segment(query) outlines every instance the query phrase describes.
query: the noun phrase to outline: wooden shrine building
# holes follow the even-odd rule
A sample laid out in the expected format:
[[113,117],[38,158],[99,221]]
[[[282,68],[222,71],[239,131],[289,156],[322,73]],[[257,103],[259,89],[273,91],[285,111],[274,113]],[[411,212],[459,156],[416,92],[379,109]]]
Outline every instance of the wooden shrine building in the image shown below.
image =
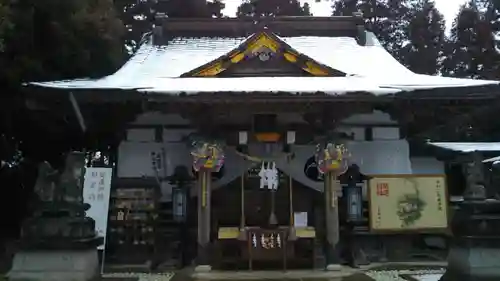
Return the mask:
[[[359,14],[348,17],[281,17],[258,21],[239,19],[167,19],[146,36],[137,52],[115,73],[102,78],[29,83],[30,99],[48,109],[60,106],[62,101],[72,100],[66,107],[76,111],[81,127],[88,131],[102,131],[104,124],[115,124],[116,131],[101,133],[121,136],[116,144],[115,189],[111,205],[107,248],[117,252],[126,245],[129,256],[139,257],[139,248],[146,249],[146,257],[159,263],[178,250],[184,254],[184,265],[194,258],[200,266],[222,266],[232,262],[252,268],[271,265],[290,267],[301,264],[334,269],[346,258],[354,265],[378,258],[369,251],[374,244],[369,236],[387,233],[443,233],[447,229],[446,190],[444,164],[431,155],[412,156],[412,148],[407,139],[450,121],[465,112],[498,104],[498,82],[432,76],[413,73],[398,62],[382,47],[374,34],[366,30]],[[400,195],[415,199],[415,204],[404,201],[394,201],[401,210],[385,209]],[[156,202],[155,208],[144,210],[137,207],[138,202]],[[407,247],[407,239],[395,246],[390,238],[385,248]],[[437,197],[443,202],[431,203],[424,199]],[[424,211],[439,203],[437,211]],[[418,215],[411,215],[412,206],[416,206]],[[149,188],[156,192],[144,193],[139,190]],[[353,246],[352,236],[361,235]],[[170,244],[180,240],[181,248]],[[408,189],[412,196],[401,193]]]

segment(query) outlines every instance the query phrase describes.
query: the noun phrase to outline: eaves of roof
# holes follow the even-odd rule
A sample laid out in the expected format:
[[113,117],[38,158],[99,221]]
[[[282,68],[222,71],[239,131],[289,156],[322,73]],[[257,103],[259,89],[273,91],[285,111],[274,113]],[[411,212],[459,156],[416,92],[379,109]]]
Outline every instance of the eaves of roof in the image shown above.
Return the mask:
[[[326,87],[327,84],[339,83],[338,77],[325,77],[320,84],[311,83],[280,85],[292,81],[304,81],[308,80],[286,77],[255,77],[229,78],[225,81],[221,78],[195,78],[198,80],[181,80],[186,78],[178,78],[182,74],[219,58],[242,44],[247,38],[242,37],[232,38],[194,37],[192,38],[174,38],[165,45],[156,45],[150,40],[145,42],[133,56],[115,73],[99,79],[82,79],[62,81],[36,82],[30,84],[35,86],[70,90],[83,89],[115,89],[134,90],[170,94],[177,94],[183,87],[185,93],[201,89],[210,89],[210,91],[238,91],[251,92],[255,90],[266,91],[265,87],[257,85],[264,80],[274,86],[268,86],[268,91],[290,90],[296,92],[315,92],[326,90],[333,92],[339,88],[334,86]],[[498,81],[493,81],[452,78],[417,74],[412,72],[402,65],[383,48],[373,34],[367,32],[367,44],[363,46],[359,45],[355,38],[349,37],[302,36],[278,38],[297,51],[326,66],[347,74],[344,85],[354,77],[366,84],[368,92],[374,89],[384,89],[384,91],[375,91],[374,94],[416,91],[447,88],[475,88],[487,85],[498,85]],[[250,88],[228,87],[235,84],[236,79],[242,79]],[[359,92],[360,86],[354,86],[351,91],[342,87],[340,92]],[[206,79],[218,79],[217,83]],[[304,85],[312,87],[305,90]]]

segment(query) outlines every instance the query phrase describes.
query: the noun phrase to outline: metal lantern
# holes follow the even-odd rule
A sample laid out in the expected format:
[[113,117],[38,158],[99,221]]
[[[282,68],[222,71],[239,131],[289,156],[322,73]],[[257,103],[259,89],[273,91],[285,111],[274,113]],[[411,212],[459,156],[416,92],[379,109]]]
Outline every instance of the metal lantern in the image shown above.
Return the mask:
[[348,167],[348,159],[349,155],[346,148],[343,144],[338,144],[328,143],[323,147],[320,145],[317,146],[316,159],[318,170],[320,174],[324,174],[330,172],[335,172],[338,174],[342,174],[346,172]]
[[187,208],[189,192],[189,188],[191,183],[194,179],[190,174],[188,168],[185,166],[179,165],[181,166],[176,166],[172,175],[168,177],[169,182],[172,186],[173,184],[172,193],[173,215],[173,219],[178,222],[185,222],[187,218]]
[[196,171],[203,169],[209,170],[213,172],[219,172],[224,163],[225,158],[224,153],[222,149],[219,145],[215,143],[201,142],[195,142],[192,149],[191,154],[193,158],[193,169]]
[[177,187],[179,186],[172,188],[172,195],[173,213],[173,217],[174,221],[179,222],[185,222],[187,218],[187,204],[188,190],[187,188]]
[[355,222],[363,220],[363,202],[362,195],[363,183],[357,183],[355,184],[350,184],[346,185],[343,189],[343,194],[346,198],[347,204],[347,209],[346,211],[348,220]]
[[354,164],[348,167],[347,172],[340,176],[340,180],[342,183],[342,193],[346,203],[346,212],[347,220],[351,222],[358,222],[363,220],[363,188],[366,182],[369,178],[361,173],[358,165]]

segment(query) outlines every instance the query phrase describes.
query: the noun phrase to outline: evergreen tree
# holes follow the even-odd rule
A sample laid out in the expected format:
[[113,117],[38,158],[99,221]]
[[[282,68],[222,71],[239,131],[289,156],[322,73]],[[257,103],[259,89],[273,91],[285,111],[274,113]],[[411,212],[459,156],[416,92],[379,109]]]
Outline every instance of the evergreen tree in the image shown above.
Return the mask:
[[34,81],[39,80],[65,79],[75,77],[100,76],[108,74],[123,62],[123,25],[116,14],[112,0],[48,0],[44,1],[30,0],[19,0],[15,1],[6,1],[11,14],[11,28],[4,35],[4,51],[0,56],[0,80],[6,85],[19,86],[22,80]]
[[359,11],[359,7],[358,0],[342,0],[338,1],[335,1],[332,7],[332,16],[351,16],[354,12],[358,12]]
[[361,11],[363,15],[367,29],[375,34],[385,48],[398,60],[402,61],[400,50],[404,41],[407,39],[403,30],[409,24],[408,15],[409,7],[408,0],[336,0],[332,7],[333,11],[332,16],[350,16],[354,12]]
[[298,0],[245,0],[238,8],[237,13],[237,17],[253,17],[257,18],[262,17],[287,16],[311,16],[310,9],[308,4],[301,5]]
[[168,17],[179,18],[201,18],[222,17],[222,11],[224,8],[224,3],[220,0],[169,0],[165,1],[152,1],[157,3],[154,9],[155,13],[159,13],[167,15]]
[[[3,33],[4,45],[3,52],[0,52],[0,83],[2,98],[0,105],[0,136],[9,144],[0,143],[0,152],[5,146],[18,147],[26,157],[45,160],[50,159],[68,149],[72,144],[68,139],[74,131],[67,132],[65,136],[60,129],[68,121],[55,118],[48,119],[33,116],[34,112],[26,110],[21,89],[22,82],[55,80],[86,77],[100,77],[111,73],[124,62],[123,25],[116,15],[112,0],[48,0],[44,1],[32,0],[20,0],[14,1],[0,0],[10,11],[10,27]],[[82,135],[74,134],[75,138]]]
[[154,5],[153,1],[121,0],[114,0],[115,7],[119,14],[119,16],[123,23],[126,29],[126,32],[124,38],[126,46],[129,47],[129,51],[133,51],[137,48],[141,38],[147,32],[151,31],[153,25],[155,20]]
[[485,14],[484,19],[484,23],[480,31],[481,33],[480,38],[490,39],[492,41],[486,42],[487,47],[486,50],[490,58],[490,61],[484,62],[487,64],[485,70],[488,72],[484,74],[484,77],[491,79],[498,79],[500,76],[500,7],[500,0],[481,0],[486,2],[483,5]]
[[483,11],[478,7],[477,2],[473,0],[462,6],[453,24],[450,39],[447,45],[447,57],[444,63],[444,73],[451,76],[473,78],[488,78],[492,79],[498,76],[497,72],[498,68],[498,55],[495,51],[494,47],[492,19],[494,15],[491,7]]
[[221,0],[165,0],[161,1],[149,0],[115,0],[115,7],[120,13],[120,17],[123,21],[127,29],[126,38],[126,45],[132,50],[136,49],[142,37],[145,33],[150,32],[155,22],[156,16],[163,16],[177,18],[191,18],[222,17],[222,12],[224,5]]
[[445,43],[445,25],[443,17],[436,8],[432,0],[420,0],[412,6],[410,17],[410,21],[406,31],[409,42],[402,48],[401,56],[405,65],[411,70],[417,73],[426,74],[437,74],[440,69]]
[[10,20],[10,11],[8,6],[4,3],[0,2],[0,52],[2,52],[4,47],[4,38],[5,34],[12,26]]
[[[0,87],[1,92],[0,113],[0,167],[0,181],[6,188],[7,196],[3,196],[16,208],[4,208],[0,213],[4,215],[0,219],[10,226],[0,235],[2,239],[9,233],[15,237],[19,232],[19,223],[27,213],[26,201],[30,198],[36,176],[36,162],[42,160],[52,161],[75,144],[70,138],[81,138],[77,128],[73,131],[66,126],[66,132],[62,133],[61,124],[67,124],[63,114],[47,111],[43,113],[27,110],[20,87],[24,81],[50,80],[107,75],[123,62],[123,25],[115,12],[112,0],[15,0],[0,0],[0,36],[3,42],[3,48],[0,52]],[[60,96],[57,103],[65,100]],[[47,116],[59,115],[58,119]],[[24,165],[29,162],[30,169]],[[2,205],[7,206],[5,199]],[[56,120],[53,124],[50,119]],[[21,158],[25,160],[15,160]]]

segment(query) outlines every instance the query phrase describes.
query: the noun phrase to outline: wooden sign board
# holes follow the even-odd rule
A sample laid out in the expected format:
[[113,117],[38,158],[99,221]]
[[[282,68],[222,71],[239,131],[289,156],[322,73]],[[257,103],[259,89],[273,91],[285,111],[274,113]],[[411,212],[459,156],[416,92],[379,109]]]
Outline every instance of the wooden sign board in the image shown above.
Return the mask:
[[448,204],[446,183],[444,175],[399,175],[395,176],[373,176],[369,182],[369,197],[370,227],[372,231],[377,232],[432,231],[446,230],[448,227]]

